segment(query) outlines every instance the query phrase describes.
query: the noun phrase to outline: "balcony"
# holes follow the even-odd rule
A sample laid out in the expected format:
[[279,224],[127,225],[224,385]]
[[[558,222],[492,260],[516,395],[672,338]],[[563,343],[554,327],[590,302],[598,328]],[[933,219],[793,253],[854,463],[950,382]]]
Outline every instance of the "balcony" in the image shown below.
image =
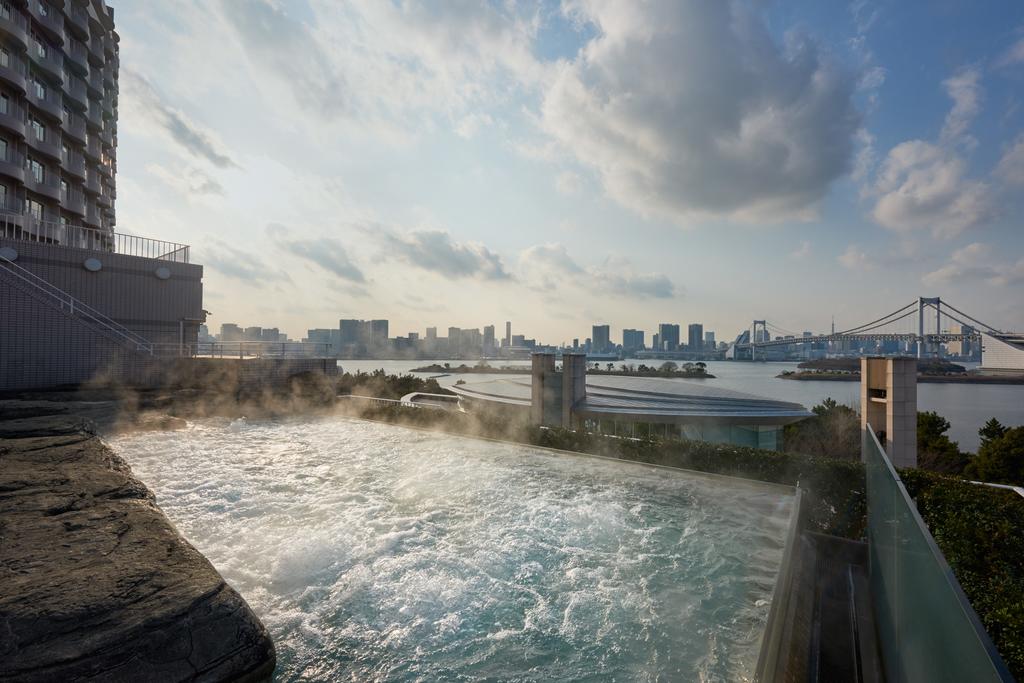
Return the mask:
[[101,217],[100,212],[95,202],[87,202],[84,223],[89,226],[99,227],[101,224]]
[[103,123],[101,111],[101,106],[98,100],[89,99],[88,108],[86,112],[86,119],[90,129],[98,131],[103,129]]
[[62,167],[66,174],[74,177],[79,180],[84,181],[86,177],[85,164],[84,156],[73,149],[69,149],[68,152],[62,155]]
[[109,190],[104,186],[101,193],[97,198],[97,202],[98,206],[102,209],[110,209],[113,204],[113,200],[109,193]]
[[60,200],[61,191],[58,176],[46,167],[41,181],[36,179],[32,173],[26,170],[25,175],[24,184],[27,189],[54,200]]
[[82,190],[73,186],[68,186],[66,191],[62,191],[60,203],[62,208],[79,216],[84,217],[86,212],[86,201]]
[[50,86],[44,86],[43,97],[39,97],[35,88],[30,84],[26,97],[28,102],[57,121],[61,121],[63,117],[62,99],[57,90]]
[[25,178],[24,161],[24,157],[20,154],[9,147],[5,154],[0,155],[0,175],[14,179],[19,183],[23,183]]
[[86,178],[84,186],[86,192],[92,195],[97,195],[101,194],[102,190],[98,173],[97,174],[94,169],[86,172]]
[[101,141],[104,145],[104,147],[108,147],[113,145],[113,132],[111,127],[107,126],[100,131],[99,136]]
[[82,40],[87,40],[89,33],[89,18],[86,8],[70,1],[65,3],[65,26],[70,29],[72,33]]
[[101,150],[99,140],[95,135],[87,135],[87,143],[85,149],[85,154],[90,160],[98,162],[101,158]]
[[92,66],[86,81],[88,92],[90,98],[102,98],[104,94],[104,90],[102,80],[102,75],[100,67]]
[[104,30],[97,24],[90,27],[90,38],[88,43],[89,51],[89,60],[91,65],[98,67],[102,67],[105,61],[101,35]]
[[27,86],[27,67],[24,61],[19,55],[9,52],[6,62],[0,60],[0,80],[15,88],[20,93],[25,93]]
[[96,166],[96,168],[99,172],[107,181],[111,180],[113,176],[113,172],[111,166],[108,164],[101,163]]
[[75,143],[85,145],[87,137],[85,119],[81,116],[70,111],[64,118],[62,127],[66,137]]
[[8,0],[0,0],[0,34],[11,41],[14,45],[23,49],[28,49],[28,22],[24,15]]
[[84,109],[88,106],[88,99],[85,81],[77,76],[72,74],[68,74],[64,82],[64,92],[70,101],[79,105]]
[[51,40],[55,41],[57,45],[63,46],[64,24],[64,20],[61,11],[46,3],[39,0],[29,0],[29,11],[35,21],[48,35]]
[[64,76],[63,61],[59,48],[56,48],[46,42],[45,44],[34,44],[29,47],[28,52],[29,58],[34,65],[43,73],[54,80],[58,82],[62,81]]
[[18,105],[12,98],[8,98],[6,108],[0,108],[0,129],[7,131],[14,134],[19,138],[25,137],[25,116],[23,108]]
[[89,70],[88,59],[88,50],[83,42],[72,37],[66,46],[65,53],[69,66],[77,73],[83,77],[87,75]]
[[108,62],[103,69],[103,81],[106,88],[112,90],[115,84],[114,72],[114,68],[112,64]]
[[44,139],[38,139],[30,127],[27,132],[26,141],[29,147],[40,154],[59,161],[62,156],[62,150],[59,130],[51,127],[47,127]]

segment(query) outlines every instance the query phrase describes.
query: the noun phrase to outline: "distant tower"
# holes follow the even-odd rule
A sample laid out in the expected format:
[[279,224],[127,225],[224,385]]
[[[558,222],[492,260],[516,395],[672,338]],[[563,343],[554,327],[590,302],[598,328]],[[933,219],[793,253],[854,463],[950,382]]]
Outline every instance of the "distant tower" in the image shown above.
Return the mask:
[[511,325],[512,325],[510,321],[506,321],[505,326],[505,346],[511,346]]

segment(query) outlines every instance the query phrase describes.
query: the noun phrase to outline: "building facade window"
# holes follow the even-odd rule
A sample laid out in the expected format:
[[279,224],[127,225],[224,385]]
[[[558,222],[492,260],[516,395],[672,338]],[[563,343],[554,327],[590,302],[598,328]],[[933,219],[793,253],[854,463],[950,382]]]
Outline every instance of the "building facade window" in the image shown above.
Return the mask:
[[46,99],[46,88],[44,84],[37,79],[33,79],[33,83],[32,83],[34,92],[37,99],[44,100]]
[[9,51],[5,48],[0,48],[0,66],[5,67],[9,67],[10,61]]
[[63,178],[60,181],[60,190],[62,198],[67,199],[69,187],[67,182]]
[[0,114],[8,114],[10,110],[10,104],[9,97],[5,94],[0,96]]
[[8,207],[8,199],[7,201],[8,193],[8,189],[6,185],[0,184],[0,208],[7,209]]
[[30,122],[31,127],[36,139],[40,141],[46,141],[46,128],[38,119],[32,118]]
[[39,35],[32,31],[31,37],[36,53],[39,58],[45,59],[47,56],[47,45]]
[[45,17],[49,16],[49,8],[46,3],[42,2],[38,2],[38,10],[41,16]]
[[0,152],[0,156],[3,160],[7,160],[8,156],[8,142],[5,138],[0,138]]
[[28,199],[26,202],[26,210],[29,215],[38,220],[43,220],[44,212],[44,208],[41,203],[32,199]]
[[44,180],[44,168],[42,164],[35,159],[29,158],[28,165],[30,173],[37,183],[42,183]]

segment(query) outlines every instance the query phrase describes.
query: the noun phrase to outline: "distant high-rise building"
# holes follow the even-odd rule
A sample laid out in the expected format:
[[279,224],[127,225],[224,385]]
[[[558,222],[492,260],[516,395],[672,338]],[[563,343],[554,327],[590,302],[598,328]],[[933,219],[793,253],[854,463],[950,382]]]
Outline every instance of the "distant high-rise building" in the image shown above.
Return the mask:
[[660,343],[659,350],[673,351],[678,350],[680,341],[680,325],[676,324],[663,323],[659,325],[659,334]]
[[220,341],[225,342],[230,342],[241,341],[243,338],[243,330],[239,325],[232,323],[225,323],[221,325],[220,332]]
[[279,338],[279,328],[262,328],[261,341],[268,342],[277,342]]
[[592,349],[594,353],[606,353],[611,349],[610,336],[610,326],[606,324],[604,325],[594,325],[592,328]]
[[364,321],[352,319],[342,319],[339,321],[340,341],[343,345],[359,343],[362,339],[361,329]]
[[688,347],[690,352],[699,352],[703,350],[704,333],[703,332],[703,325],[699,323],[688,324]]
[[485,354],[492,354],[495,349],[495,325],[488,325],[483,328],[483,350]]
[[505,326],[505,333],[504,346],[511,346],[512,344],[511,321],[506,321]]
[[437,327],[426,327],[426,339],[429,341],[436,341],[437,337]]
[[510,346],[515,347],[521,347],[525,346],[525,335],[512,335],[510,339]]
[[660,334],[656,333],[652,337],[652,348],[655,350],[662,350],[661,342],[661,338]]
[[262,341],[262,328],[258,326],[245,327],[243,338],[246,341]]
[[580,346],[578,338],[574,338],[572,341],[572,347],[574,351],[578,350]]
[[706,331],[704,334],[704,346],[706,350],[714,350],[716,347],[715,333],[712,331]]
[[644,333],[642,330],[630,329],[624,329],[622,345],[625,352],[634,352],[643,349],[644,345]]

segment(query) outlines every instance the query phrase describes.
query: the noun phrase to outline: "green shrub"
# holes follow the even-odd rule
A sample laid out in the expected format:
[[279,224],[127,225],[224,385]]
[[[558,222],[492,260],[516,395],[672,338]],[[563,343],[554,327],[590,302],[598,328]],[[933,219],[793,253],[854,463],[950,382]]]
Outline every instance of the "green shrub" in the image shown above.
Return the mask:
[[972,605],[1010,670],[1018,680],[1024,680],[1024,532],[1024,498],[1014,492],[980,485],[920,470],[902,470],[900,475],[908,492],[915,500],[919,511]]

